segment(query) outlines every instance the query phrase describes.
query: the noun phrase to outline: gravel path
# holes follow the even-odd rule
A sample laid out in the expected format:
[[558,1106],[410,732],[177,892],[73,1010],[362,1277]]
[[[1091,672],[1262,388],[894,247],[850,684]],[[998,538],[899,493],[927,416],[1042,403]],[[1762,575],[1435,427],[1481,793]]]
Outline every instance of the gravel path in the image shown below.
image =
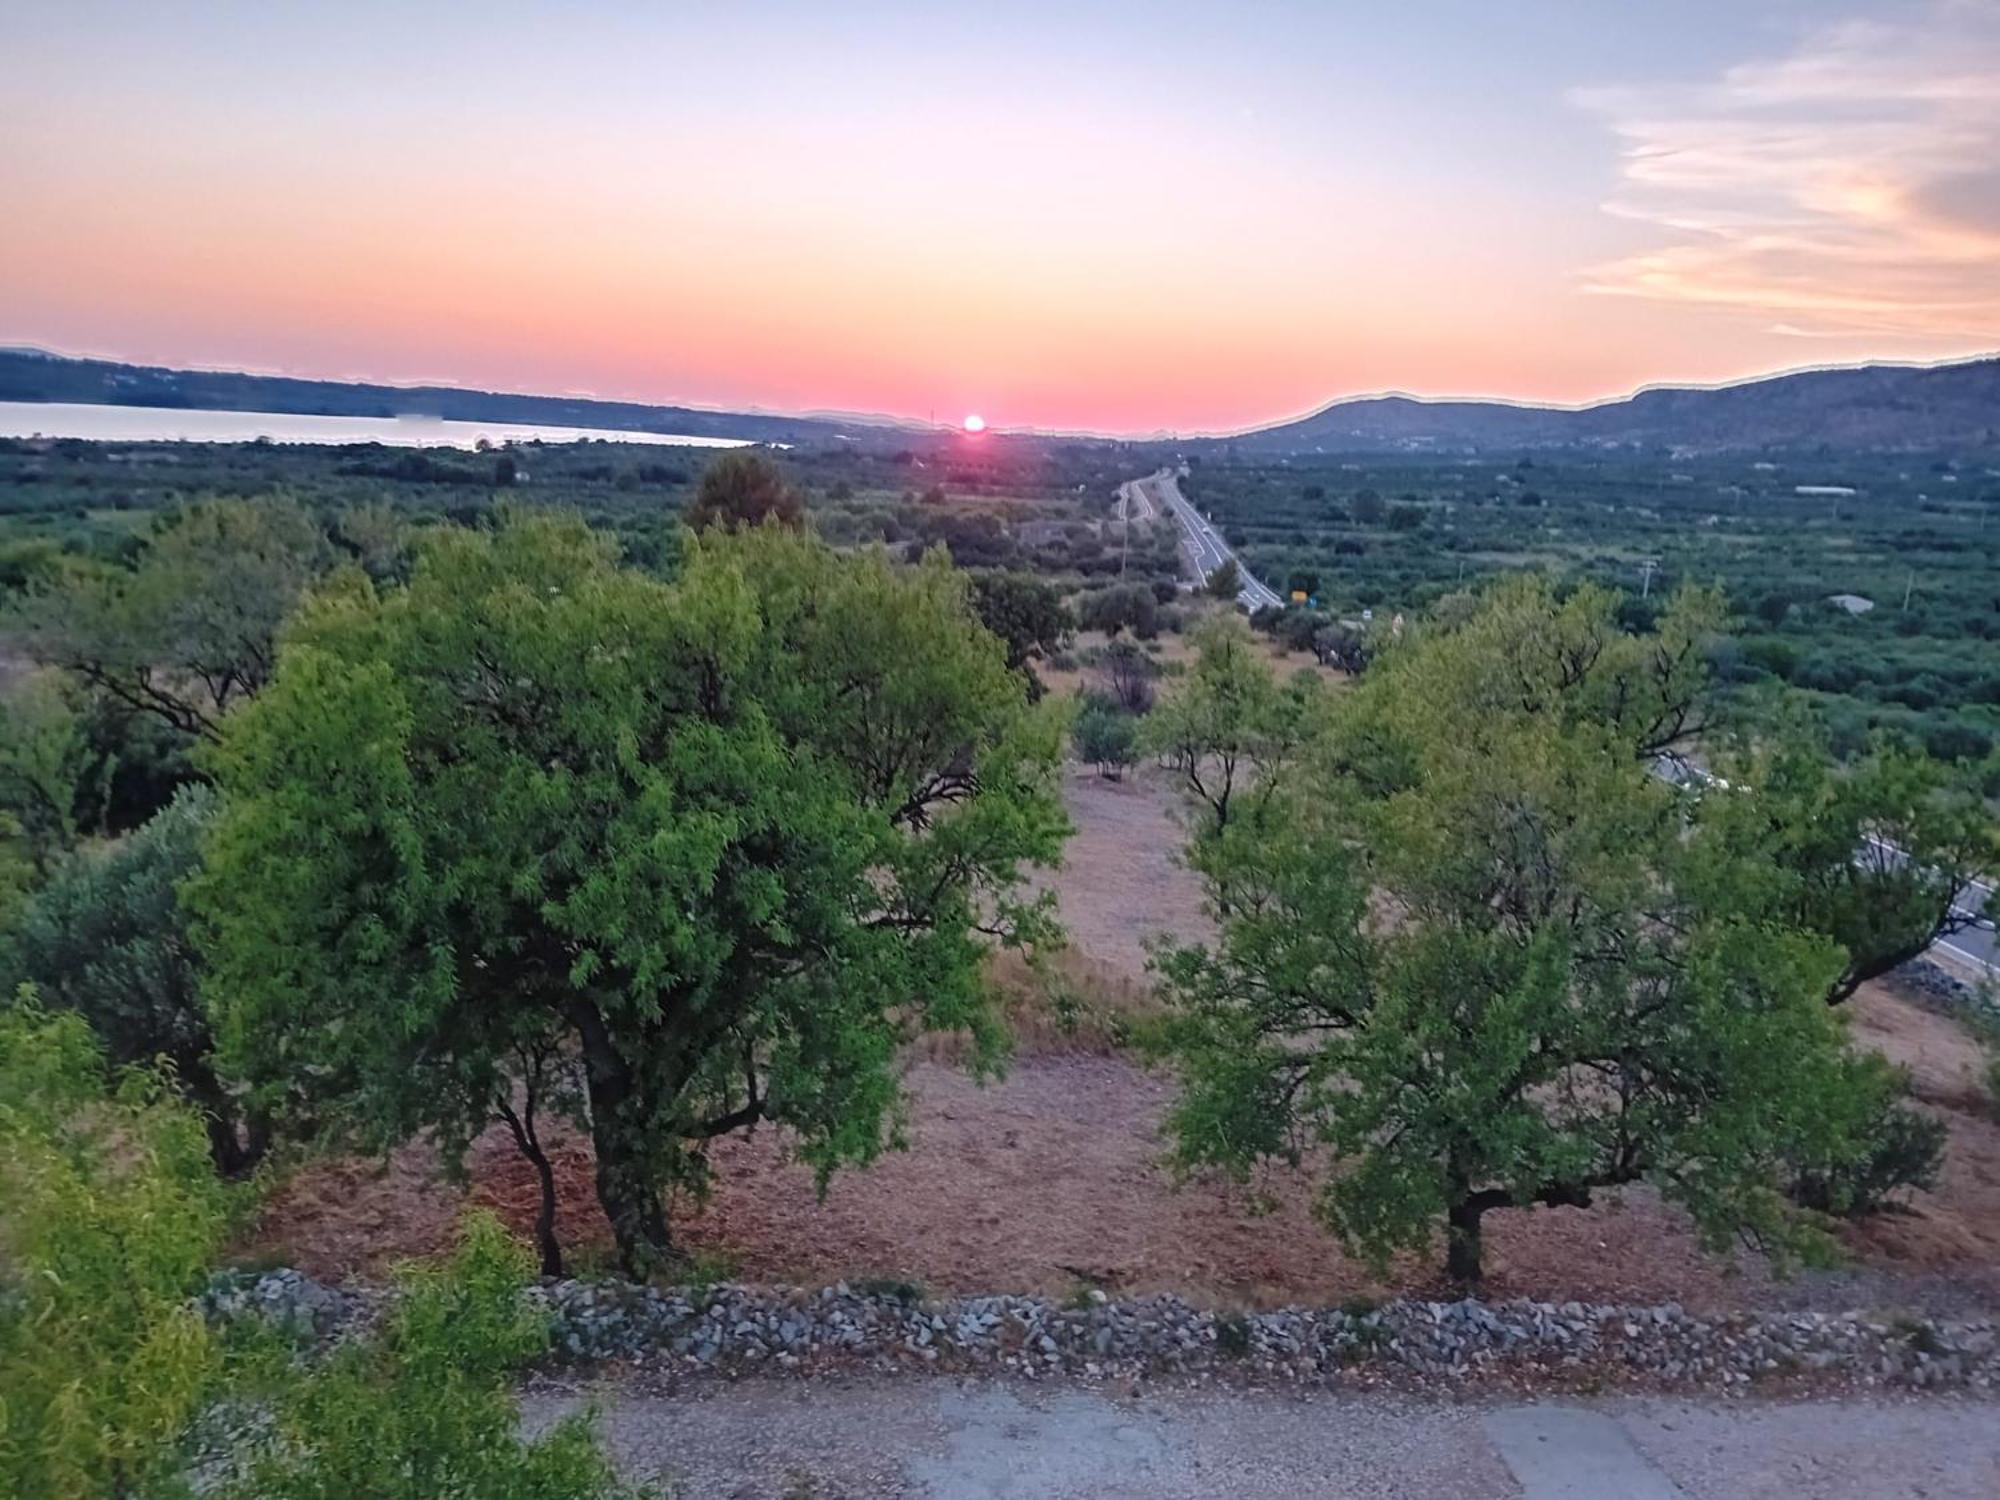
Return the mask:
[[[603,1432],[634,1476],[671,1481],[684,1500],[843,1500],[872,1496],[1031,1497],[1379,1497],[1383,1500],[1677,1496],[1698,1500],[1989,1500],[2000,1491],[2000,1406],[1975,1401],[1740,1403],[1714,1405],[1641,1398],[1519,1406],[1428,1401],[1393,1395],[1154,1389],[1135,1396],[1072,1386],[1037,1388],[1003,1382],[901,1379],[696,1385],[677,1395],[600,1392]],[[539,1395],[528,1400],[528,1423],[539,1427],[573,1402]]]

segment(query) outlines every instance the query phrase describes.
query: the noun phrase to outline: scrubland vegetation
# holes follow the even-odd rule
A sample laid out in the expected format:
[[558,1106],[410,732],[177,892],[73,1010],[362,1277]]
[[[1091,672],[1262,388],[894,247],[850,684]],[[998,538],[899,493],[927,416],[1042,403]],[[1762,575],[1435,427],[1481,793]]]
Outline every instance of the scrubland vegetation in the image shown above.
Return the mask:
[[[1654,487],[1558,459],[1499,470],[1203,467],[1192,486],[1262,576],[1318,597],[1273,647],[1223,601],[1183,595],[1168,528],[1110,520],[1128,454],[729,454],[709,460],[592,446],[466,454],[9,444],[0,457],[9,684],[0,731],[0,1187],[0,1472],[18,1494],[171,1493],[207,1462],[218,1494],[618,1494],[582,1423],[525,1446],[515,1437],[508,1380],[547,1340],[515,1295],[532,1261],[494,1223],[475,1222],[450,1269],[415,1270],[376,1339],[313,1358],[205,1322],[194,1303],[260,1193],[317,1158],[429,1148],[451,1176],[497,1138],[532,1183],[534,1258],[550,1277],[569,1269],[567,1174],[580,1161],[619,1270],[646,1279],[687,1274],[690,1218],[758,1127],[822,1188],[909,1142],[914,1058],[947,1058],[982,1078],[1005,1066],[1011,1040],[1142,1062],[1173,1081],[1164,1141],[1188,1178],[1304,1177],[1303,1212],[1373,1269],[1416,1255],[1462,1286],[1485,1276],[1491,1220],[1643,1186],[1680,1206],[1711,1248],[1748,1240],[1777,1265],[1834,1256],[1840,1228],[1937,1181],[1945,1133],[1892,1064],[1854,1042],[1850,1000],[1956,922],[1954,899],[1996,864],[1990,714],[1952,648],[1988,639],[1994,572],[1963,547],[1994,500],[1975,491],[1894,522],[1888,470],[1874,471],[1847,527],[1748,481],[1711,526],[1675,497],[1725,482],[1718,469]],[[1150,970],[1059,948],[1069,753],[1106,796],[1169,781],[1202,909],[1159,912]],[[1806,682],[1802,661],[1865,657],[1882,662],[1881,692]],[[1697,755],[1724,778],[1696,793],[1653,773],[1663,755]],[[1949,685],[1949,708],[1892,698],[1889,678],[1918,669]],[[1878,608],[1850,617],[1817,597],[1849,581]],[[223,1456],[202,1456],[199,1435],[248,1410]],[[1884,585],[1925,559],[1909,612]],[[1869,837],[1909,857],[1856,860]],[[1780,566],[1781,527],[1809,554]]]
[[[1425,610],[1446,594],[1524,568],[1619,589],[1623,623],[1642,629],[1681,583],[1723,587],[1732,613],[1714,662],[1718,684],[1746,710],[1774,687],[1797,691],[1816,706],[1837,755],[1859,754],[1878,730],[1946,759],[1983,757],[2000,739],[2000,475],[1988,461],[1904,455],[1595,455],[1557,451],[1516,459],[1372,456],[1235,463],[1212,457],[1196,464],[1183,489],[1235,542],[1252,571],[1282,593],[1303,588],[1329,620]],[[1833,601],[1845,594],[1874,606],[1854,615]]]

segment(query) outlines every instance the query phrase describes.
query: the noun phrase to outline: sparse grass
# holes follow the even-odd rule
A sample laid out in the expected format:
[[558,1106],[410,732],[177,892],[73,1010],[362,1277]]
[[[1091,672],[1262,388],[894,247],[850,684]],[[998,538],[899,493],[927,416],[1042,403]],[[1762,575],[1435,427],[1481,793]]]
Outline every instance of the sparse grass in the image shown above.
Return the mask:
[[607,1241],[585,1243],[575,1247],[565,1247],[565,1269],[571,1279],[587,1282],[606,1282],[623,1280],[623,1273],[619,1264],[615,1245]]
[[686,1286],[707,1288],[738,1279],[739,1266],[737,1258],[728,1252],[712,1249],[704,1249],[691,1254],[686,1265],[675,1279]]
[[[1071,947],[1030,957],[1012,951],[995,954],[988,962],[986,975],[1002,1017],[1012,1034],[1016,1056],[1085,1055],[1109,1056],[1132,1047],[1139,1034],[1165,1013],[1151,986]],[[928,1036],[921,1045],[922,1055],[936,1061],[959,1062],[970,1049],[970,1038],[961,1032]]]

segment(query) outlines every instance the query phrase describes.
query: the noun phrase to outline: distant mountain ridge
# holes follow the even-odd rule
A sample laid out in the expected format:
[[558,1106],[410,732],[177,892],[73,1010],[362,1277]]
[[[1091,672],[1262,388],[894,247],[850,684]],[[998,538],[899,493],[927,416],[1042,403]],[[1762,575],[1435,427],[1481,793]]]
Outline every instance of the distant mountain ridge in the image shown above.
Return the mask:
[[0,349],[0,400],[383,418],[414,415],[464,421],[578,427],[784,443],[832,440],[839,435],[889,443],[905,441],[913,429],[885,417],[841,418],[743,413],[576,397],[501,393],[446,386],[410,387],[224,372],[191,371],[66,356],[19,346]]
[[1260,454],[1386,450],[1470,451],[1555,446],[1637,446],[1704,450],[1817,448],[1930,450],[1952,448],[2000,452],[2000,356],[1923,367],[1884,365],[1793,372],[1720,387],[1661,387],[1580,409],[1541,407],[1493,401],[1432,401],[1398,394],[1337,401],[1305,417],[1214,441],[1236,451]]
[[[1549,447],[1606,447],[1710,450],[1819,449],[2000,452],[2000,355],[1931,366],[1872,365],[1785,373],[1720,387],[1660,387],[1583,408],[1562,408],[1486,400],[1432,400],[1402,394],[1343,399],[1298,419],[1227,436],[1187,440],[1174,446],[1262,455],[1382,451],[1472,452]],[[17,346],[0,348],[0,400],[373,417],[420,415],[465,421],[551,425],[788,443],[846,441],[899,447],[931,429],[885,416],[783,415],[437,386],[414,387],[133,365]],[[1044,442],[1103,441],[1086,434],[1044,434]]]

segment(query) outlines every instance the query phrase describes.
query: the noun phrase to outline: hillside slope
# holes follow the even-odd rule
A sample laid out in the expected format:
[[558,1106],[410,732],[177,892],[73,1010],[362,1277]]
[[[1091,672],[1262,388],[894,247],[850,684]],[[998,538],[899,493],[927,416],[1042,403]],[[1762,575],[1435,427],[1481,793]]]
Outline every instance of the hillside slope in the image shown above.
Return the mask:
[[1818,448],[2000,451],[2000,357],[1921,368],[1879,365],[1792,373],[1720,388],[1658,388],[1579,410],[1476,401],[1427,401],[1399,395],[1338,401],[1307,417],[1218,441],[1237,451],[1260,454],[1381,449],[1471,450],[1566,445],[1624,445],[1702,449]]
[[416,415],[477,422],[538,424],[794,443],[832,440],[837,434],[887,443],[905,441],[909,432],[882,419],[839,419],[715,411],[575,397],[502,393],[441,386],[409,387],[301,379],[217,371],[187,371],[61,356],[34,350],[0,348],[0,400],[367,417]]

